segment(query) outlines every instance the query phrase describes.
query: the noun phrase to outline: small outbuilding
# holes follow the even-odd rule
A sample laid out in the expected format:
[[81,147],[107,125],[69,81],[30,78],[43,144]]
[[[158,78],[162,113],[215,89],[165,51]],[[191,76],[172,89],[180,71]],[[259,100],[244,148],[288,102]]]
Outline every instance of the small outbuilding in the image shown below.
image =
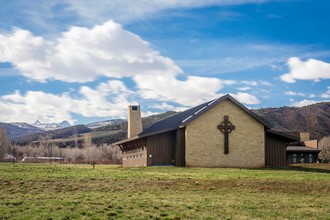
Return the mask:
[[16,157],[11,154],[5,154],[3,158],[3,161],[6,162],[16,162]]

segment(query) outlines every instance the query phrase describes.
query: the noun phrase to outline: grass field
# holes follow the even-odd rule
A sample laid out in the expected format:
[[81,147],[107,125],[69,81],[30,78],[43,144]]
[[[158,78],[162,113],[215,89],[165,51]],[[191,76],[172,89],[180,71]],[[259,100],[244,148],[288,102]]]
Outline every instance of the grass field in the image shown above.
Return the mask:
[[290,170],[286,169],[259,169],[255,170],[239,169],[220,169],[161,167],[126,168],[104,165],[96,165],[95,169],[88,165],[32,164],[0,164],[0,219],[330,219],[330,170],[329,166],[296,167]]

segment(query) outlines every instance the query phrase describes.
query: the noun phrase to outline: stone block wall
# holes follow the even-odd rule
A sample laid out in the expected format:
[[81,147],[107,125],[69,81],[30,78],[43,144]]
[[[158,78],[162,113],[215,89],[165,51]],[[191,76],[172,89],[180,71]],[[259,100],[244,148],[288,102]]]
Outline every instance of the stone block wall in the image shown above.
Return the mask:
[[[225,100],[200,116],[186,126],[186,166],[207,167],[231,167],[254,168],[265,167],[265,137],[264,126],[236,105],[229,100]],[[225,115],[229,116],[229,121],[231,121],[235,128],[229,135],[229,154],[224,154],[224,134],[218,129],[218,125],[223,121]]]
[[142,147],[144,148],[133,149],[135,150],[126,151],[123,153],[122,160],[123,167],[132,167],[143,166],[147,166],[147,151],[146,147]]

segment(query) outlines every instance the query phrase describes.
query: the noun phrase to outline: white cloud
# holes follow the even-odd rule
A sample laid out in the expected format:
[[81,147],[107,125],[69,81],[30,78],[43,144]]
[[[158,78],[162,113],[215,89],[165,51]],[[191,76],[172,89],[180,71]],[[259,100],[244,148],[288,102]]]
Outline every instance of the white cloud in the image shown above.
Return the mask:
[[[72,120],[70,113],[75,113],[87,117],[95,116],[100,117],[120,117],[124,115],[122,109],[129,104],[127,96],[139,95],[144,99],[152,99],[164,102],[176,102],[180,108],[201,103],[220,96],[220,91],[225,86],[237,83],[231,80],[223,80],[212,77],[191,76],[183,75],[181,70],[171,59],[162,56],[151,48],[149,44],[136,35],[125,30],[119,25],[111,21],[101,24],[90,29],[79,27],[71,27],[69,31],[62,33],[61,37],[51,41],[34,35],[28,31],[17,29],[7,35],[0,35],[0,62],[10,62],[17,70],[30,79],[42,82],[46,82],[50,80],[59,80],[67,82],[86,82],[95,80],[99,76],[120,79],[126,77],[131,78],[136,85],[135,93],[129,91],[120,80],[112,80],[101,84],[95,89],[85,86],[80,87],[79,93],[84,97],[79,99],[66,94],[59,96],[38,91],[36,92],[31,91],[24,94],[17,93],[2,97],[0,101],[3,106],[7,105],[17,110],[17,114],[12,114],[12,120],[20,114],[25,114],[22,120],[33,120],[37,118],[44,121],[53,121],[62,118]],[[250,96],[245,93],[239,93],[239,98],[243,103],[250,104],[258,103],[255,97]],[[36,111],[38,103],[42,106],[47,106],[46,110]],[[62,105],[62,98],[67,104],[56,113],[57,108]],[[30,102],[30,100],[44,100],[39,103]],[[246,84],[257,85],[257,82],[250,81]],[[181,80],[177,78],[181,73],[185,79]],[[109,101],[110,94],[113,98]]]
[[252,105],[259,104],[260,102],[255,96],[248,93],[239,92],[236,94],[231,94],[233,93],[229,94],[232,96],[240,102],[247,105]]
[[228,80],[223,80],[216,78],[212,78],[193,76],[188,76],[187,79],[182,81],[170,76],[156,75],[148,77],[138,75],[133,77],[140,91],[140,95],[145,99],[156,99],[160,101],[173,101],[181,105],[190,106],[201,103],[208,100],[219,96],[218,92],[222,89],[224,85],[230,85],[236,82]]
[[[67,93],[63,93],[58,95],[39,91],[29,91],[23,94],[19,91],[6,95],[0,97],[0,121],[6,122],[19,121],[32,122],[37,119],[43,122],[59,122],[65,120],[75,123],[73,114],[85,117],[98,117],[121,118],[126,118],[127,111],[126,107],[131,104],[139,104],[134,99],[139,95],[130,90],[120,80],[110,80],[107,82],[101,83],[95,88],[85,86],[81,86],[79,90],[79,96],[74,96]],[[153,93],[158,90],[151,86],[144,87],[150,89],[150,91],[142,90],[142,97],[163,100],[173,99],[176,95],[175,101],[182,106],[177,106],[171,105],[164,102],[150,106],[152,108],[158,108],[164,110],[182,111],[189,107],[196,105],[214,98],[222,96],[223,94],[208,91],[205,86],[212,86],[215,90],[219,89],[224,82],[217,81],[219,79],[203,79],[196,77],[192,77],[186,81],[181,82],[174,80],[172,82],[174,87],[179,86],[179,88],[167,90],[165,94]],[[247,93],[230,94],[244,104],[256,104],[260,103],[256,97]],[[158,113],[147,110],[143,110],[143,115],[148,115]]]
[[[175,60],[180,67],[192,74],[197,75],[205,75],[212,76],[227,73],[233,73],[260,68],[260,67],[271,68],[277,67],[276,72],[280,71],[279,67],[286,67],[282,64],[287,61],[289,57],[297,56],[298,55],[303,58],[310,57],[329,57],[329,51],[316,51],[310,46],[296,46],[275,43],[263,42],[252,42],[246,43],[245,41],[228,39],[213,40],[203,41],[199,40],[191,41],[188,38],[183,45],[180,40],[175,41],[171,40],[164,46],[175,45],[176,50],[181,52],[182,56]],[[191,48],[197,48],[192,51]],[[165,44],[163,40],[161,44]],[[174,53],[173,57],[177,55]]]
[[292,103],[291,106],[297,107],[301,107],[314,104],[319,102],[320,101],[310,100],[305,100],[307,99],[300,101]]
[[154,104],[150,106],[151,108],[160,109],[164,111],[164,110],[171,111],[175,109],[175,106],[173,105],[167,104],[169,103],[161,102],[163,103]]
[[[194,103],[198,103],[217,96],[217,92],[225,85],[236,83],[233,81],[227,80],[227,81],[209,77],[187,76],[185,80],[179,80],[175,77],[182,73],[181,69],[170,59],[162,56],[151,48],[149,44],[133,33],[126,31],[119,25],[111,21],[109,21],[101,25],[96,26],[91,29],[78,27],[73,27],[68,31],[62,34],[61,37],[53,41],[47,41],[41,37],[34,36],[30,32],[18,29],[8,36],[0,35],[0,42],[1,54],[0,61],[5,62],[10,62],[23,74],[31,79],[43,82],[54,79],[69,82],[86,82],[95,80],[98,76],[113,77],[117,78],[130,77],[134,80],[139,90],[142,90],[137,92],[144,98],[158,99],[164,101],[173,101],[183,105]],[[81,92],[88,96],[93,92],[82,86]],[[116,93],[117,85],[110,85],[115,87],[111,91]]]
[[252,88],[250,87],[240,87],[238,88],[237,89],[237,90],[244,91],[250,90]]
[[14,93],[0,97],[0,121],[4,121],[8,122],[13,121],[20,121],[31,122],[37,119],[44,122],[59,122],[65,120],[72,122],[75,122],[71,114],[74,113],[86,117],[110,117],[125,118],[127,113],[125,107],[132,103],[128,99],[132,94],[121,81],[116,80],[112,80],[105,83],[102,83],[94,89],[86,86],[82,86],[79,92],[81,97],[74,97],[66,93],[58,95],[42,92],[44,91],[29,91],[23,94],[17,91]]
[[304,97],[307,96],[303,93],[298,93],[291,91],[286,91],[285,94],[287,95],[296,96],[300,96]]
[[326,99],[330,98],[330,86],[327,87],[328,90],[322,94],[321,95],[322,98],[328,98]]
[[253,80],[247,81],[249,80],[245,80],[240,83],[250,86],[257,86],[258,84],[258,82]]
[[248,86],[247,87],[243,87],[240,89],[238,89],[243,91],[244,90],[251,89],[252,86],[255,87],[260,85],[265,86],[272,86],[272,84],[270,82],[262,80],[244,80],[239,83],[243,84]]
[[52,41],[47,41],[41,37],[35,36],[28,31],[17,29],[10,35],[0,35],[0,62],[10,62],[23,74],[27,77],[42,82],[53,79],[69,82],[83,82],[92,81],[99,76],[103,76],[120,78],[125,76],[140,75],[150,75],[158,73],[169,75],[174,75],[181,73],[181,69],[175,65],[171,59],[162,56],[151,48],[149,44],[133,33],[126,31],[119,25],[111,21],[101,24],[90,29],[79,27],[73,27],[59,38]]
[[272,86],[272,84],[270,82],[262,80],[259,80],[259,82],[261,85],[268,86]]
[[121,23],[128,23],[151,16],[156,14],[159,16],[160,12],[172,9],[187,9],[200,8],[212,6],[228,6],[246,4],[259,3],[263,3],[269,0],[205,0],[201,1],[191,0],[173,0],[169,1],[149,0],[141,0],[137,1],[125,0],[114,0],[110,1],[106,0],[91,1],[77,0],[74,1],[66,1],[69,5],[70,10],[78,13],[81,18],[85,18],[87,20],[97,21],[101,21],[106,17],[110,16],[115,20]]
[[20,121],[31,122],[37,119],[47,122],[59,122],[66,119],[72,122],[73,120],[68,110],[73,107],[71,103],[71,99],[68,95],[64,94],[57,96],[58,95],[49,94],[39,91],[30,91],[23,95],[16,91],[15,93],[3,96],[0,99],[0,121],[8,122],[13,121]]
[[288,65],[290,69],[290,72],[280,76],[280,79],[285,82],[289,83],[293,83],[297,80],[312,80],[316,82],[320,81],[322,79],[330,79],[330,64],[325,62],[313,59],[309,59],[305,62],[296,57],[291,57],[288,61]]

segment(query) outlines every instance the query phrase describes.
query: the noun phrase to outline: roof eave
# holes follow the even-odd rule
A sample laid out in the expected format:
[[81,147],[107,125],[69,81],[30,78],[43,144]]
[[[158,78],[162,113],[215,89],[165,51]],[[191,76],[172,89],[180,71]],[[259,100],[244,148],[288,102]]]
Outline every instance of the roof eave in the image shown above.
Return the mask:
[[297,141],[301,140],[299,138],[285,133],[279,131],[271,130],[273,129],[269,129],[267,130],[266,131],[266,132],[272,134],[287,138],[289,140]]
[[271,125],[269,124],[257,115],[240,103],[238,101],[228,94],[227,94],[215,100],[208,104],[208,106],[202,110],[197,113],[199,114],[190,115],[193,116],[194,116],[178,125],[179,128],[183,128],[184,127],[191,122],[206,112],[211,108],[215,106],[223,101],[227,99],[231,101],[240,108],[246,113],[263,125],[265,128],[266,129],[270,129],[271,127]]
[[304,146],[288,146],[286,149],[287,152],[319,152],[322,150],[318,149],[312,148]]
[[140,138],[142,138],[150,136],[155,135],[166,132],[175,130],[178,128],[170,128],[166,129],[160,130],[156,132],[152,132],[144,135],[145,134],[141,134],[137,136]]
[[116,142],[112,144],[114,146],[126,143],[140,138],[139,136],[136,136],[129,138]]

